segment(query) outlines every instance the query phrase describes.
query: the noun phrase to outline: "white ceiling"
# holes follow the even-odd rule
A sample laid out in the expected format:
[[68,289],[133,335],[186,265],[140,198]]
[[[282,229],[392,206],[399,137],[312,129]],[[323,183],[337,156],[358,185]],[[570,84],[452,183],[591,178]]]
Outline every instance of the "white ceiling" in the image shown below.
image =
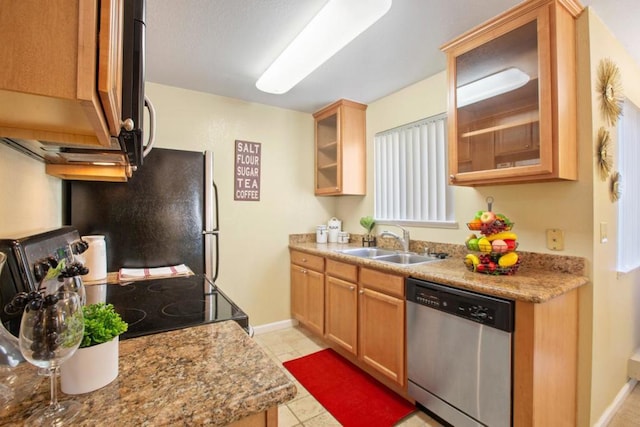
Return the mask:
[[[517,4],[521,0],[395,0],[388,14],[286,94],[278,95],[263,93],[254,86],[261,74],[327,0],[147,0],[147,81],[306,112],[313,112],[338,99],[345,98],[367,104],[445,69],[445,57],[438,47],[456,36]],[[593,9],[640,64],[640,3],[636,0],[582,0],[582,4]]]

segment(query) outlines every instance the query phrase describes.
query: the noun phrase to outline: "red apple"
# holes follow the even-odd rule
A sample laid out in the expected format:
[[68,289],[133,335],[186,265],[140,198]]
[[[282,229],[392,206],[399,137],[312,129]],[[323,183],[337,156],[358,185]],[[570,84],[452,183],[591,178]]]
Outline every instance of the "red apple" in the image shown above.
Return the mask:
[[516,249],[516,240],[506,239],[503,241],[506,243],[508,252],[509,251],[512,251]]
[[496,216],[494,212],[490,211],[484,211],[480,218],[481,222],[487,224],[487,223],[491,223],[496,220]]

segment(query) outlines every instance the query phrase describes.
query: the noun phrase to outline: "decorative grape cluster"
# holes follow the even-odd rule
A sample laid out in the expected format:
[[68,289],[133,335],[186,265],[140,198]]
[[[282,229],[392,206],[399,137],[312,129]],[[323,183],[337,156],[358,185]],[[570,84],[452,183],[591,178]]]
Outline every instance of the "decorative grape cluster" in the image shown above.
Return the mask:
[[501,219],[497,219],[492,222],[488,223],[482,223],[480,226],[480,231],[483,235],[488,236],[504,231],[509,231],[511,228],[511,224],[507,224]]
[[57,295],[53,294],[45,295],[41,292],[33,291],[29,293],[23,292],[18,293],[14,297],[5,307],[5,311],[9,314],[17,314],[24,310],[25,312],[35,311],[33,330],[32,343],[30,348],[33,353],[32,357],[36,360],[52,360],[55,356],[55,352],[60,345],[58,332],[60,330],[58,310],[56,305],[59,299]]
[[85,275],[89,273],[89,269],[81,263],[77,262],[73,262],[73,263],[66,265],[60,272],[58,276],[58,281],[62,282],[66,278]]

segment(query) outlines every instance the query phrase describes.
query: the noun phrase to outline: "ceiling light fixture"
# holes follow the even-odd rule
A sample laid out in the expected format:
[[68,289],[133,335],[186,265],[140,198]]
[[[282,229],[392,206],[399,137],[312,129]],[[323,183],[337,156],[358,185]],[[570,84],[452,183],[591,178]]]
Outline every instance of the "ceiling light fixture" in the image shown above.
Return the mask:
[[330,0],[270,66],[256,82],[256,86],[259,90],[274,94],[282,94],[288,91],[383,16],[391,8],[392,0]]
[[462,107],[520,88],[530,81],[530,76],[518,68],[514,67],[510,67],[457,88],[457,107]]

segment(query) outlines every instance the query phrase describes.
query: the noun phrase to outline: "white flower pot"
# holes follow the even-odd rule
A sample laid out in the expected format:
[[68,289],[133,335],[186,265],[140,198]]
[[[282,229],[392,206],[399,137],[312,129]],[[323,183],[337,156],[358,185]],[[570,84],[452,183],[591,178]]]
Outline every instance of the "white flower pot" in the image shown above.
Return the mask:
[[109,384],[118,376],[119,338],[117,337],[108,342],[84,348],[80,348],[74,353],[72,357],[63,363],[60,367],[61,391],[66,394],[81,394],[90,392],[96,390]]

